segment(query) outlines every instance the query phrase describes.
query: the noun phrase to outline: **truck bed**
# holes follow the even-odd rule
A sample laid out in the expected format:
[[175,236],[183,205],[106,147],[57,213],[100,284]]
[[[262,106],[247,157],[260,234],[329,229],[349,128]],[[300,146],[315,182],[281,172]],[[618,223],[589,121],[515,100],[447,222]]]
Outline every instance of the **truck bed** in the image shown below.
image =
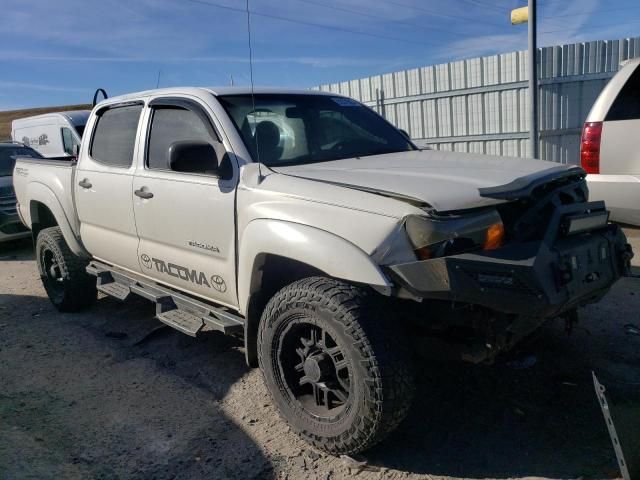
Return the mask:
[[36,159],[28,157],[18,157],[14,169],[13,181],[18,204],[18,212],[25,226],[31,229],[35,206],[33,202],[38,202],[58,208],[63,212],[75,236],[79,234],[79,223],[77,218],[74,200],[73,182],[75,171],[75,162],[68,160]]

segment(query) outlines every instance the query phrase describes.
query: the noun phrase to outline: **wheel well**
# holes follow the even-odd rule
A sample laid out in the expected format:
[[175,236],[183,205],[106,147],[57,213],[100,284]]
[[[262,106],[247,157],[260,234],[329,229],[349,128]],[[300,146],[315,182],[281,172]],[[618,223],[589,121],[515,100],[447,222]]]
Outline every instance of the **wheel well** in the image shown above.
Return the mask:
[[37,239],[38,234],[42,229],[57,226],[58,223],[50,209],[43,203],[36,201],[32,201],[30,205],[31,222],[31,226],[34,243]]
[[314,276],[326,276],[326,273],[308,264],[277,255],[271,254],[261,254],[255,260],[251,278],[250,295],[246,314],[245,341],[246,360],[248,365],[252,367],[258,367],[257,352],[257,333],[261,315],[268,301],[283,287],[303,278]]

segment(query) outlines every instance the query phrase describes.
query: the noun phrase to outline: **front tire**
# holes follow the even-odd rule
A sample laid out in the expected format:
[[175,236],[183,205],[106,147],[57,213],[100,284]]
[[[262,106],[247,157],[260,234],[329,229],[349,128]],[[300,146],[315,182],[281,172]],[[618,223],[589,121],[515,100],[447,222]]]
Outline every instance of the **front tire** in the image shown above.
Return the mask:
[[36,255],[39,271],[44,287],[51,302],[60,312],[75,312],[83,309],[94,303],[97,297],[96,280],[86,272],[86,263],[70,251],[59,227],[52,227],[41,230],[38,234],[36,244]]
[[413,396],[414,385],[409,362],[403,353],[408,350],[402,340],[402,333],[398,327],[392,328],[378,299],[366,290],[330,278],[314,277],[298,281],[284,288],[271,299],[263,313],[259,329],[258,348],[259,362],[268,388],[282,416],[300,436],[317,448],[331,454],[354,454],[367,449],[380,441],[402,421],[408,412]]

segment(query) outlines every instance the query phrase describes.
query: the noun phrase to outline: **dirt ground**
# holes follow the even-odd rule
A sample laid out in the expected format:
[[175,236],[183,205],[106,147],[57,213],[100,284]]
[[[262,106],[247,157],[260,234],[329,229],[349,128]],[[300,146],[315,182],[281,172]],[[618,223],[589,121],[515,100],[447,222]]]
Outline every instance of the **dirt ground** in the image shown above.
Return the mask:
[[[628,324],[640,327],[640,277],[621,280],[602,303],[582,309],[580,325],[568,337],[561,322],[548,323],[536,337],[493,366],[426,364],[420,368],[416,401],[407,421],[387,440],[357,460],[368,462],[364,470],[351,460],[331,457],[311,450],[278,417],[258,371],[245,367],[241,342],[215,333],[197,340],[161,326],[153,317],[153,305],[142,300],[123,303],[101,297],[94,308],[81,314],[60,314],[49,304],[37,274],[29,241],[0,246],[0,479],[173,479],[248,479],[252,478],[337,479],[355,476],[360,479],[517,478],[615,478],[619,476],[611,443],[594,393],[590,372],[594,370],[604,384],[622,390],[640,389],[640,338]],[[640,231],[629,231],[640,253]]]

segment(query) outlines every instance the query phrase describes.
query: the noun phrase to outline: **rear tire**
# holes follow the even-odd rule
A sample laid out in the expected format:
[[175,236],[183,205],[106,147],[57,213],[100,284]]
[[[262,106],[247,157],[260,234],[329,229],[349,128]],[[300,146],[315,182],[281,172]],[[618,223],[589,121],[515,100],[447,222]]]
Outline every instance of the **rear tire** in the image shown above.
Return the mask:
[[71,252],[65,240],[59,227],[51,227],[41,230],[38,234],[36,245],[36,255],[40,275],[45,289],[53,305],[61,312],[75,312],[83,309],[94,303],[97,296],[96,279],[86,273],[86,262],[81,259]]
[[297,281],[278,292],[269,302],[262,315],[258,339],[258,357],[266,384],[282,416],[301,437],[317,448],[331,454],[354,454],[372,447],[399,425],[408,412],[413,398],[414,384],[409,359],[404,355],[407,350],[400,328],[391,326],[381,301],[366,290],[330,278],[314,277]]

